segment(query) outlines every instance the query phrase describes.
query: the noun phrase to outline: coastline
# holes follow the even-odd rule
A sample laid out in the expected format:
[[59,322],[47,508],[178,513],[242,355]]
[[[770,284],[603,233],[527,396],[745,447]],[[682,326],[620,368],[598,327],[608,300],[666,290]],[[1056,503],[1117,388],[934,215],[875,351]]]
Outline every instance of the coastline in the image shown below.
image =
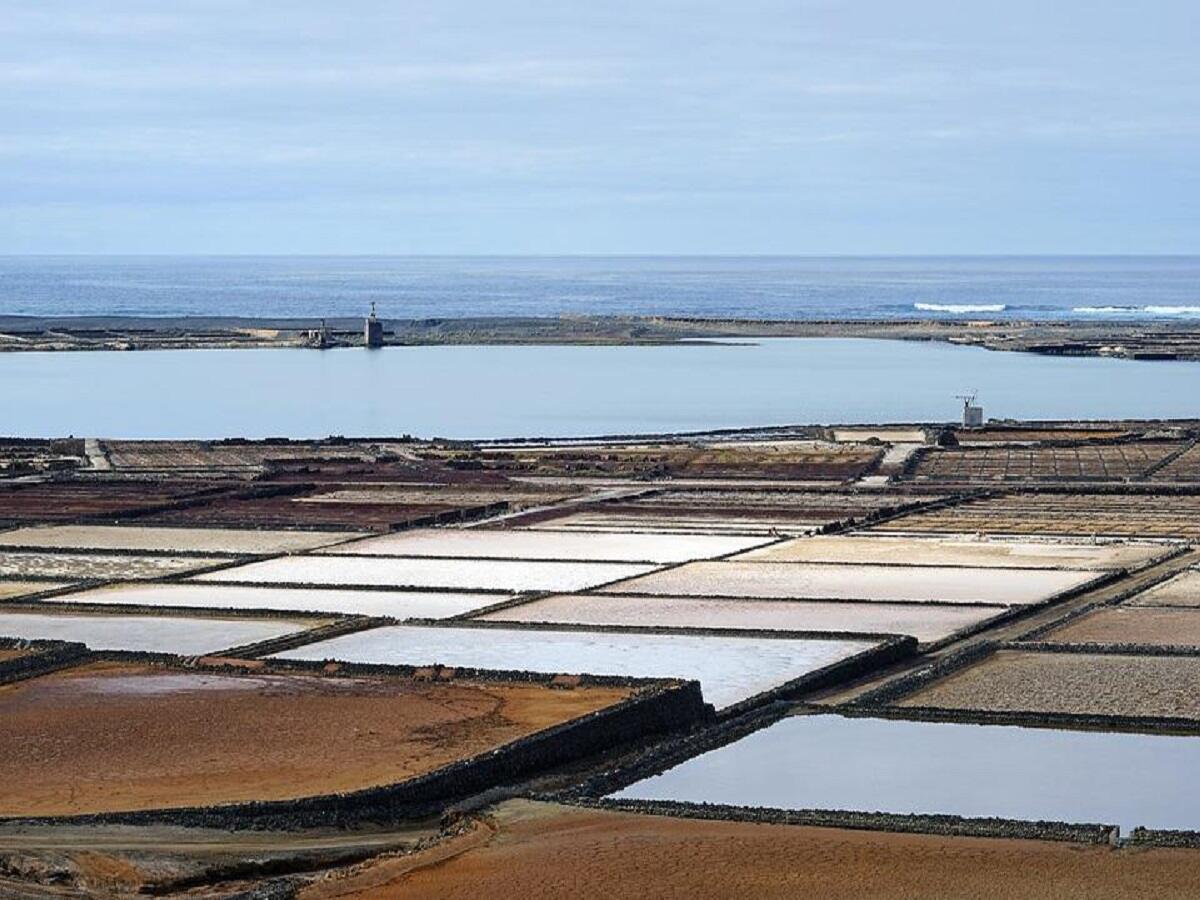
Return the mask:
[[[939,341],[994,350],[1073,356],[1103,356],[1134,359],[1200,360],[1200,324],[1183,322],[1107,321],[1084,323],[1063,320],[1015,321],[988,319],[835,320],[773,320],[619,316],[564,316],[560,317],[499,317],[391,319],[384,322],[384,346],[498,344],[657,345],[691,341],[790,337],[866,338],[917,341]],[[159,318],[123,316],[89,317],[0,316],[0,352],[316,347],[327,348],[362,346],[362,319],[329,318],[323,342],[316,334],[321,322],[306,318],[179,317]]]

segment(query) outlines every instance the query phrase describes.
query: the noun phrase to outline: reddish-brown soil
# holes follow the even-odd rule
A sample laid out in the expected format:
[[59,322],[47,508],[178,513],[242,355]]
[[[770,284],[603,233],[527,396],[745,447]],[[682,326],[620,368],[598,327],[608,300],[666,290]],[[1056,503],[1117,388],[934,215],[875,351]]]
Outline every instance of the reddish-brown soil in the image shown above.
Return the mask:
[[275,462],[338,459],[353,461],[370,460],[375,454],[370,444],[330,444],[284,441],[222,441],[104,440],[103,447],[111,464],[117,469],[150,470],[191,469],[253,469]]
[[366,463],[362,462],[296,461],[272,463],[262,480],[277,482],[336,483],[352,483],[464,484],[502,485],[508,483],[508,478],[502,474],[476,469],[451,468],[434,461],[405,459],[394,461]]
[[160,509],[195,498],[221,492],[230,486],[219,482],[191,481],[119,481],[107,482],[85,481],[63,481],[59,482],[9,485],[0,489],[0,520],[61,522],[82,519],[104,519],[122,515]]
[[1000,442],[1067,441],[1095,441],[1110,440],[1128,435],[1127,431],[1119,430],[1063,429],[985,428],[980,430],[957,429],[955,436],[960,443],[969,444]]
[[744,445],[691,446],[684,444],[613,445],[572,448],[523,448],[427,452],[428,458],[441,460],[448,466],[514,475],[618,477],[691,477],[777,479],[797,480],[822,479],[844,480],[858,477],[875,464],[884,451],[875,446],[748,443]]
[[24,657],[29,655],[29,651],[10,649],[4,649],[0,648],[0,662],[4,662]]
[[0,816],[50,815],[202,805],[241,801],[282,799],[344,791],[397,782],[613,704],[630,694],[623,688],[554,689],[526,683],[428,682],[394,678],[336,678],[256,672],[240,675],[107,663],[89,666],[0,687]]
[[455,512],[460,507],[430,503],[423,504],[322,502],[317,500],[301,500],[298,496],[222,498],[211,503],[141,517],[138,524],[227,527],[249,526],[270,527],[322,527],[387,529],[429,516]]
[[414,855],[393,857],[360,867],[343,877],[327,877],[300,893],[301,900],[363,900],[496,897],[547,898],[561,897],[724,898],[728,897],[915,900],[986,897],[1019,900],[1078,898],[1193,898],[1200,895],[1200,851],[1167,849],[1125,850],[1051,842],[890,834],[877,832],[667,818],[511,801],[495,810],[490,820],[461,836]]

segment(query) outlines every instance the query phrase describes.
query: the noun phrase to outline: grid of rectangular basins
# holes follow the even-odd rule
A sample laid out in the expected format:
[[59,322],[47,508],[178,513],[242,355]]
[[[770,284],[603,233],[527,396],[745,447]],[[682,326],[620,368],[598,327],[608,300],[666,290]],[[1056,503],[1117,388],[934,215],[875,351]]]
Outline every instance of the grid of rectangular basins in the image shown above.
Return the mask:
[[1086,445],[1062,447],[983,447],[967,449],[948,449],[928,451],[919,462],[913,476],[917,480],[953,481],[1056,480],[1120,480],[1139,477],[1184,445],[1179,442],[1148,443],[1140,442],[1108,445]]
[[1153,474],[1153,480],[1169,482],[1176,481],[1200,481],[1200,443],[1189,448]]
[[949,507],[917,512],[880,524],[879,530],[899,532],[1078,535],[1096,535],[1200,539],[1200,495],[1016,493],[1011,495],[973,500]]

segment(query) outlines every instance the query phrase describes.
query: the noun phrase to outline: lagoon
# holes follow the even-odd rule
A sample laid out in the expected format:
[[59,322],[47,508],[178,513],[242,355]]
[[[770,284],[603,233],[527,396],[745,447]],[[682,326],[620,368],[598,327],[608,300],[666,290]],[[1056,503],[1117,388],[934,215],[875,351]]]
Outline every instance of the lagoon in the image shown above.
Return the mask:
[[0,353],[0,434],[30,436],[82,435],[118,438],[321,437],[329,435],[478,438],[564,436],[686,431],[796,423],[872,423],[953,420],[959,408],[954,395],[977,389],[988,416],[1030,419],[1190,417],[1200,412],[1200,363],[1048,356],[912,341],[787,338],[735,343],[652,346],[431,346],[330,350],[281,349]]

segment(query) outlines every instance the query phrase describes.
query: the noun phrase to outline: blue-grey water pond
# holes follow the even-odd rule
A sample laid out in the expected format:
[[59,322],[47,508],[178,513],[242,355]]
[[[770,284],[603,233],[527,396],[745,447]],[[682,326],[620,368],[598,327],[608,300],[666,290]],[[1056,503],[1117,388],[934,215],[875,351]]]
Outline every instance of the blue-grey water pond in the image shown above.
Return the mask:
[[1200,363],[1050,357],[929,343],[848,339],[774,339],[735,345],[617,346],[433,346],[376,350],[211,350],[0,354],[0,433],[19,435],[80,435],[135,438],[296,437],[400,435],[459,437],[557,436],[697,430],[785,423],[839,423],[949,420],[957,413],[956,393],[977,388],[988,415],[1027,418],[1193,417],[1200,409]]
[[1200,783],[1193,777],[1200,760],[1200,737],[1151,735],[809,715],[787,718],[733,743],[694,758],[612,795],[621,799],[661,800],[799,809],[829,809],[902,814],[937,814],[1119,825],[1125,834],[1136,825],[1164,829],[1200,829]]

